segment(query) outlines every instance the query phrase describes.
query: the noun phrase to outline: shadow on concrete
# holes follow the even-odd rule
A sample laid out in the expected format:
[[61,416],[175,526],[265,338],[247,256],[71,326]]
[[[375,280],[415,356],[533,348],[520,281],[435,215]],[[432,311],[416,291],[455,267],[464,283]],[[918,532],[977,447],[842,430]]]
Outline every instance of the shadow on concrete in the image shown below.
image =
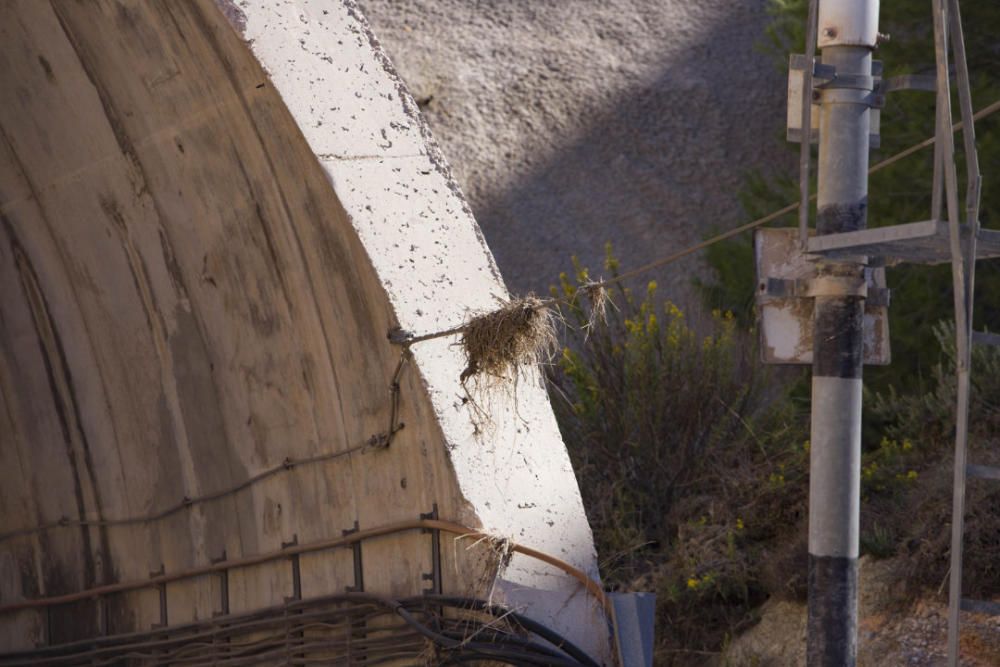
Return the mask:
[[[783,143],[785,92],[784,76],[774,65],[772,58],[755,48],[761,37],[760,16],[748,34],[744,12],[735,8],[731,16],[713,26],[686,51],[683,60],[673,59],[654,81],[629,88],[611,104],[589,112],[590,119],[574,140],[523,170],[511,168],[518,176],[510,187],[478,194],[471,205],[512,292],[547,292],[575,254],[594,276],[601,274],[605,242],[611,241],[624,271],[701,241],[711,230],[728,228],[747,221],[737,198],[748,172],[789,173],[794,165],[794,154]],[[649,274],[660,281],[662,296],[685,302],[691,295],[691,276],[708,274],[699,254]]]

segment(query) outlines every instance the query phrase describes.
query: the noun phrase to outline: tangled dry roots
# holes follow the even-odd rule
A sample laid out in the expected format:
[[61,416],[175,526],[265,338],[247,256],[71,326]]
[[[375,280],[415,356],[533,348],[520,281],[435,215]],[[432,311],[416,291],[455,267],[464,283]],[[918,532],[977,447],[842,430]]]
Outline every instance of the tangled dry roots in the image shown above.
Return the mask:
[[519,367],[550,359],[557,345],[553,312],[547,302],[532,295],[510,301],[497,310],[470,319],[465,325],[460,343],[467,356],[467,366],[461,375],[462,382],[474,376],[482,374],[503,378],[514,376]]

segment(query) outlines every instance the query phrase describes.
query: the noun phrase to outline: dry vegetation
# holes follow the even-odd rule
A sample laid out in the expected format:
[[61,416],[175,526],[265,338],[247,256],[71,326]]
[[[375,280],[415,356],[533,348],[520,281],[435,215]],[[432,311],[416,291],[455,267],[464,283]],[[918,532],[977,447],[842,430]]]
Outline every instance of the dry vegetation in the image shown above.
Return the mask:
[[495,310],[472,318],[464,325],[460,344],[466,355],[467,365],[461,376],[462,382],[481,374],[498,378],[515,377],[519,367],[550,360],[557,343],[553,312],[543,300],[530,295],[524,298],[508,301]]
[[[693,321],[650,286],[640,299],[624,289],[613,292],[607,318],[589,326],[589,300],[581,287],[590,283],[587,271],[578,267],[574,280],[564,275],[556,294],[570,302],[563,315],[572,326],[559,361],[550,368],[550,391],[595,534],[606,585],[625,590],[654,590],[658,595],[658,664],[706,664],[732,637],[756,622],[755,610],[771,596],[804,600],[806,579],[806,506],[808,483],[808,403],[801,374],[778,374],[758,364],[753,332],[740,330],[734,317],[717,311]],[[924,391],[868,396],[869,417],[863,462],[862,551],[876,558],[895,557],[898,585],[893,587],[901,604],[921,596],[940,596],[947,565],[951,504],[951,441],[953,424],[954,376],[948,329],[940,326],[941,361]],[[995,511],[1000,490],[972,482],[969,497],[966,593],[989,598],[1000,593],[1000,519]],[[973,407],[973,461],[996,464],[985,446],[1000,417],[1000,353],[980,350],[975,358],[977,385]],[[609,254],[606,270],[614,274],[618,266]]]

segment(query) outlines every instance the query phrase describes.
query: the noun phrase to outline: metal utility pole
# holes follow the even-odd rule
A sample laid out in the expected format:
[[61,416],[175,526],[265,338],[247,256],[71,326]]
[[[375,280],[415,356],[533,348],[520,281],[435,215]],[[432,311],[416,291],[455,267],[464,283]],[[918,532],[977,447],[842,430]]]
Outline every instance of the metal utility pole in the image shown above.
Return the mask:
[[[881,81],[881,64],[871,60],[878,35],[878,0],[810,0],[806,56],[792,55],[789,62],[788,140],[803,142],[800,158],[800,225],[798,229],[757,229],[753,246],[758,277],[757,300],[764,363],[813,365],[809,519],[809,592],[807,657],[809,667],[855,666],[857,649],[857,566],[859,535],[862,364],[889,364],[887,307],[889,300],[883,269],[887,261],[921,264],[952,262],[959,369],[949,614],[949,665],[958,665],[959,612],[963,610],[1000,615],[1000,604],[961,598],[962,541],[966,476],[1000,480],[1000,468],[966,464],[970,348],[971,342],[1000,346],[1000,335],[971,332],[974,266],[977,259],[1000,258],[1000,230],[980,229],[978,218],[981,180],[975,146],[974,122],[958,0],[933,0],[937,70],[936,77],[907,76]],[[868,155],[870,143],[878,141],[878,111],[885,93],[895,90],[921,90],[938,92],[932,220],[866,229]],[[954,48],[967,171],[966,224],[960,226],[947,49],[952,36]],[[816,236],[808,235],[810,143],[818,136],[819,144]],[[814,45],[822,49],[822,63],[814,62]],[[939,219],[946,202],[947,221]]]
[[[823,261],[818,267],[815,293],[811,428],[810,493],[809,499],[808,666],[854,666],[857,652],[857,587],[858,575],[863,341],[865,282],[863,258],[855,260]],[[835,68],[834,79],[820,88],[820,107],[816,235],[864,230],[867,219],[869,140],[873,84],[871,59],[877,36],[878,0],[819,0],[817,46],[821,49],[823,66]]]

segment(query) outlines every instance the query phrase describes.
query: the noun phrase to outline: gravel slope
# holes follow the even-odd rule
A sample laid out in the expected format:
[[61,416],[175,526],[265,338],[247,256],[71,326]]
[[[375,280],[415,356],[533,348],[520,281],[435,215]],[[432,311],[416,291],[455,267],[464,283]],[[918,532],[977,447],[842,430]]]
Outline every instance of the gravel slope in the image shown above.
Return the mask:
[[[605,241],[612,241],[625,269],[697,242],[712,228],[726,228],[745,220],[735,197],[747,170],[791,169],[794,157],[783,145],[784,79],[773,63],[756,49],[766,23],[765,1],[611,0],[365,0],[362,8],[427,117],[466,194],[511,289],[546,291],[574,253],[593,269],[599,269]],[[691,273],[705,270],[700,259],[684,261],[655,276],[671,284],[662,294],[684,298]]]
[[[908,603],[902,603],[892,589],[899,585],[899,570],[906,570],[901,560],[873,560],[869,555],[860,559],[858,667],[904,666],[909,667],[947,667],[947,593]],[[807,607],[802,603],[772,599],[760,607],[761,622],[734,640],[725,650],[723,664],[773,666],[805,666]],[[1000,663],[1000,618],[965,613],[962,618],[962,667],[994,667]]]

